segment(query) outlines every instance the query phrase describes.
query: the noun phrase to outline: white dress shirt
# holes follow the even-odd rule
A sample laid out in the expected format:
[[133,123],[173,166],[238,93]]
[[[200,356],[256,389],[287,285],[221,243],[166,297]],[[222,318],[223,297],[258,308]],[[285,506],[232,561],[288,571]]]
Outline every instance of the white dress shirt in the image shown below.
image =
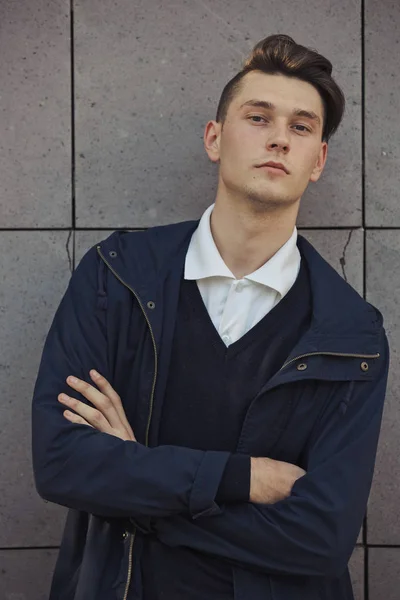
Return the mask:
[[227,346],[235,342],[261,320],[288,292],[296,280],[300,267],[301,256],[297,246],[297,230],[295,226],[293,233],[287,242],[276,252],[274,256],[257,270],[241,279],[236,279],[221,257],[213,238],[210,226],[210,216],[215,204],[212,204],[204,213],[191,239],[185,261],[184,279],[196,280],[201,296],[216,329]]

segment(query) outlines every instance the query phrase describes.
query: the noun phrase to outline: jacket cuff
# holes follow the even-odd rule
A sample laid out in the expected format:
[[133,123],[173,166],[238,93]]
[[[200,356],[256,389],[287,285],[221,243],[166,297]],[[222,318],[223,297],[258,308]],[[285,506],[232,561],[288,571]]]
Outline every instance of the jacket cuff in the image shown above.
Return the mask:
[[249,502],[250,490],[250,456],[242,454],[233,454],[229,459],[221,480],[216,497],[216,502],[221,503]]
[[206,451],[197,471],[190,494],[189,501],[189,510],[193,519],[203,516],[211,516],[223,512],[215,501],[215,497],[224,471],[231,455],[229,452],[215,451]]

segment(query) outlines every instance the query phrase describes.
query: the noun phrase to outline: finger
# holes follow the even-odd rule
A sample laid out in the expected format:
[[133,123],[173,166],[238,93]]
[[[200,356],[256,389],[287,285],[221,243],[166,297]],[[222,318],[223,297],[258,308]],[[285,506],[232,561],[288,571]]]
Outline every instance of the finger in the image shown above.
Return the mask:
[[66,381],[73,389],[81,393],[105,418],[113,428],[119,429],[123,426],[117,412],[111,399],[106,396],[100,391],[85,381],[82,380],[75,377],[69,376]]
[[101,412],[94,408],[74,398],[70,397],[65,394],[60,394],[58,397],[59,402],[75,412],[78,416],[83,418],[87,423],[99,431],[106,433],[112,433],[112,428],[109,422]]
[[103,414],[98,410],[74,398],[70,397],[65,394],[59,394],[58,399],[60,402],[75,411],[76,415],[74,418],[81,418],[91,426],[100,432],[106,433],[110,435],[113,435],[125,441],[136,441],[134,435],[127,431],[121,424],[119,428],[113,428]]
[[79,424],[86,425],[92,428],[94,427],[91,425],[84,419],[78,415],[69,411],[64,411],[63,416],[68,420],[71,422]]
[[103,394],[109,398],[112,402],[121,422],[125,427],[132,435],[136,442],[136,440],[133,431],[125,413],[120,396],[118,394],[111,385],[106,378],[93,369],[89,373]]

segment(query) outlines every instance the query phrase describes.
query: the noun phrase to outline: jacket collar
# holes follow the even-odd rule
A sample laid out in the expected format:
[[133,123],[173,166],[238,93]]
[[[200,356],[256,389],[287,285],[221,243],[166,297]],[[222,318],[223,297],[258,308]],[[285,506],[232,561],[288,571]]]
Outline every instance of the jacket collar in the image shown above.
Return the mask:
[[307,335],[310,345],[314,346],[319,352],[336,352],[360,354],[377,354],[380,350],[383,319],[382,314],[373,306],[364,300],[337,272],[303,236],[298,235],[298,246],[309,270],[312,302],[312,317],[311,328]]
[[[363,299],[329,264],[300,233],[297,238],[297,245],[309,271],[311,287],[312,307],[312,318],[310,328],[293,351],[288,360],[293,356],[314,352],[331,352],[349,354],[375,354],[379,352],[383,319],[381,313],[374,307]],[[191,238],[199,223],[198,220],[151,228],[145,231],[130,232],[125,230],[116,231],[99,244],[101,253],[122,281],[134,290],[145,308],[148,301],[160,297],[160,289],[168,274],[179,272],[179,276],[183,275],[185,259]],[[150,311],[148,315],[150,321],[153,316]]]

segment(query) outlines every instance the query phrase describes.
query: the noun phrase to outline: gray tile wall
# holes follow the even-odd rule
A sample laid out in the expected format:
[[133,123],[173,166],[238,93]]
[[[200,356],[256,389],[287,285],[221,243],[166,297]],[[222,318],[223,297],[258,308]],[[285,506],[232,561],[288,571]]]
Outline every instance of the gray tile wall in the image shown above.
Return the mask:
[[0,94],[0,278],[0,599],[42,600],[46,599],[65,515],[63,508],[43,503],[33,488],[30,451],[30,400],[44,339],[72,271],[86,249],[116,228],[139,228],[197,217],[215,199],[216,171],[203,150],[203,126],[215,113],[222,86],[232,77],[255,42],[271,33],[289,33],[299,42],[318,49],[332,60],[335,76],[346,94],[347,108],[343,124],[329,146],[328,166],[319,182],[310,186],[302,199],[298,227],[345,279],[384,313],[392,351],[392,367],[373,488],[365,526],[350,562],[356,600],[398,599],[400,555],[399,483],[398,398],[400,383],[395,366],[400,348],[399,316],[400,184],[398,64],[400,5],[395,1],[295,0],[200,0],[167,2],[119,0],[23,0],[0,4],[1,89]]

